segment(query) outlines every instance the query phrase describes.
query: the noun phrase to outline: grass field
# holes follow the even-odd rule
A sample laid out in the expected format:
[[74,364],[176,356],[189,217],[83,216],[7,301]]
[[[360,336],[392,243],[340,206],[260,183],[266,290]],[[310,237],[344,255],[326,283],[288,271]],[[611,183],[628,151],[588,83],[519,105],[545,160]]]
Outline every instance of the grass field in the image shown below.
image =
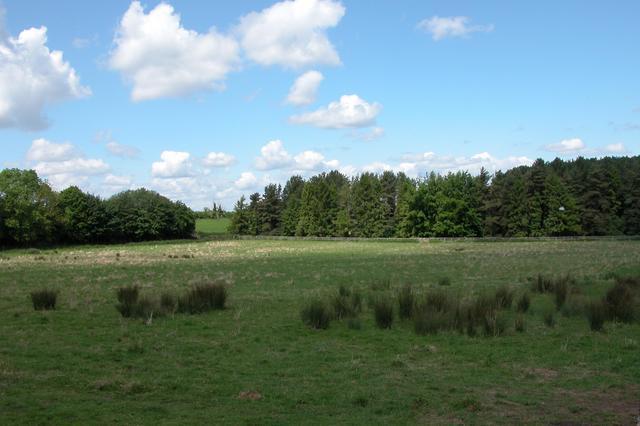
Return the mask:
[[[416,336],[410,323],[397,320],[390,330],[376,329],[370,308],[363,309],[361,329],[350,329],[344,321],[334,321],[326,331],[309,330],[300,320],[300,309],[311,296],[334,294],[341,283],[361,290],[366,298],[375,295],[392,298],[400,285],[411,282],[419,292],[434,286],[445,276],[452,282],[445,290],[465,296],[507,283],[519,292],[529,287],[528,277],[544,274],[572,273],[582,296],[601,297],[612,282],[609,273],[640,274],[640,241],[455,242],[241,241],[236,240],[139,244],[47,250],[17,250],[0,253],[0,424],[72,423],[179,424],[407,424],[504,423],[545,424],[557,422],[635,424],[640,401],[640,324],[605,323],[605,332],[591,332],[584,316],[558,316],[554,328],[544,325],[542,314],[554,304],[550,295],[533,295],[524,333],[514,332],[512,320],[503,337],[469,337],[451,331],[430,336]],[[143,293],[157,294],[162,290],[183,291],[197,281],[220,278],[229,282],[228,309],[200,315],[174,315],[147,321],[122,318],[115,308],[117,287],[129,284],[140,284]],[[57,310],[34,312],[29,299],[30,291],[47,286],[59,290]]]
[[226,218],[219,219],[197,219],[196,224],[196,233],[200,236],[204,236],[226,234],[228,233],[228,227],[230,223],[230,219]]

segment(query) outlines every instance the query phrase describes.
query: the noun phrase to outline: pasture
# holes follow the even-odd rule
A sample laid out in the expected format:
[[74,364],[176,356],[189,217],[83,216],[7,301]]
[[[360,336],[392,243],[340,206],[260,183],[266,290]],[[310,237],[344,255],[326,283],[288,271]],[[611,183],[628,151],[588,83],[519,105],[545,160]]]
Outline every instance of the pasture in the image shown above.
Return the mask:
[[[515,309],[507,310],[508,326],[502,337],[469,336],[452,331],[417,336],[410,321],[396,318],[390,330],[376,328],[371,308],[365,303],[358,327],[334,319],[327,330],[313,330],[302,323],[299,311],[310,298],[335,295],[340,284],[361,291],[366,301],[375,296],[394,300],[402,285],[410,283],[419,295],[435,287],[460,297],[508,285],[518,294],[528,291],[537,274],[570,274],[576,281],[570,297],[601,298],[613,283],[613,274],[640,275],[640,241],[425,242],[228,240],[224,241],[189,241],[61,248],[48,250],[13,250],[0,253],[0,416],[5,424],[73,423],[180,424],[364,424],[549,423],[558,422],[635,424],[640,401],[640,323],[606,322],[604,332],[592,332],[583,313],[556,312],[554,327],[547,326],[542,317],[554,306],[552,295],[531,293],[531,308],[525,313],[526,331],[514,331]],[[137,283],[142,294],[158,295],[163,291],[181,293],[195,283],[214,280],[227,282],[229,296],[226,309],[198,315],[177,314],[143,320],[122,318],[115,308],[117,288]],[[59,291],[56,310],[34,311],[28,294],[44,287]]]
[[220,235],[227,234],[229,225],[231,221],[227,218],[222,218],[218,219],[196,219],[196,232],[199,236],[204,237],[215,235]]

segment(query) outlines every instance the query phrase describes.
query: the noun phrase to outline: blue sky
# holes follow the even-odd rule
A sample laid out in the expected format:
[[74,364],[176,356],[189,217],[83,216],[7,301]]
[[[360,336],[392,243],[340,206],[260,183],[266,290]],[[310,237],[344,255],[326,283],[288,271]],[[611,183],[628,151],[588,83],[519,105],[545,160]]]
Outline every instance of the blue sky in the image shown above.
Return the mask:
[[4,16],[0,28],[0,160],[3,167],[34,168],[58,190],[73,184],[104,197],[127,188],[148,187],[198,208],[220,201],[229,209],[240,194],[258,191],[269,181],[284,182],[293,172],[307,176],[335,168],[349,174],[390,169],[418,177],[429,171],[504,169],[540,158],[617,155],[637,155],[640,149],[640,4],[636,1],[599,2],[355,1],[318,0],[218,2],[196,1],[144,2],[18,1],[0,0]]

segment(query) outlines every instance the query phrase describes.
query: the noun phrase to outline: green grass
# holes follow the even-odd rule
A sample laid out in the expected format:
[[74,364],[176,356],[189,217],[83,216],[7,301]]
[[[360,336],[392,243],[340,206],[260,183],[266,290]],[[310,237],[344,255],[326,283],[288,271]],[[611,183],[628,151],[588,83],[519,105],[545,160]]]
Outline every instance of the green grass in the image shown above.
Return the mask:
[[[5,251],[0,258],[0,411],[4,424],[134,423],[139,424],[352,424],[551,423],[634,424],[640,389],[640,324],[605,323],[605,332],[592,332],[585,317],[557,315],[554,329],[543,323],[543,313],[556,307],[553,294],[531,294],[531,307],[524,315],[526,332],[514,331],[515,305],[507,314],[509,327],[502,337],[469,337],[452,331],[423,336],[414,334],[412,321],[395,319],[392,329],[377,329],[370,304],[364,302],[358,328],[334,319],[327,330],[312,330],[301,321],[300,310],[309,299],[335,296],[340,284],[362,292],[365,300],[395,296],[405,283],[411,283],[418,298],[428,287],[465,296],[507,285],[519,294],[530,288],[529,276],[571,273],[582,296],[600,298],[613,283],[610,272],[640,273],[640,241],[454,242],[420,243],[325,241],[228,240],[66,248],[33,252],[27,250]],[[227,281],[229,293],[226,309],[199,315],[174,314],[148,320],[122,318],[115,307],[118,287],[138,284],[141,295],[182,294],[196,283],[209,280]],[[56,311],[33,311],[29,292],[46,287],[58,290]],[[437,285],[442,276],[451,277],[451,286]]]
[[228,227],[230,223],[230,219],[226,218],[219,219],[196,219],[196,233],[200,236],[204,236],[226,234],[228,233]]

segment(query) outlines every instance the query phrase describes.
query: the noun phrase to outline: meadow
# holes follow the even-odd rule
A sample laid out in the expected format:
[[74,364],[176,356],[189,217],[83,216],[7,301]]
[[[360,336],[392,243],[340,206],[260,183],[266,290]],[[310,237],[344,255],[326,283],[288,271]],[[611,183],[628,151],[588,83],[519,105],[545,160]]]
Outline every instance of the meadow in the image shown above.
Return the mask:
[[[377,328],[368,299],[395,299],[401,287],[410,283],[418,296],[435,288],[460,297],[507,286],[519,295],[529,291],[536,276],[569,274],[576,280],[568,299],[600,299],[613,284],[615,275],[640,275],[640,240],[537,241],[506,242],[235,240],[185,241],[4,251],[0,253],[0,415],[3,424],[83,424],[102,423],[155,424],[212,423],[219,424],[546,424],[550,423],[635,424],[640,403],[640,323],[606,322],[603,331],[593,332],[582,312],[555,312],[553,327],[545,324],[544,315],[554,309],[553,295],[531,293],[531,307],[524,315],[525,331],[514,330],[515,308],[506,310],[507,328],[500,337],[470,336],[450,330],[431,335],[416,335],[412,322],[396,317],[390,329]],[[115,308],[117,288],[137,284],[142,294],[157,295],[166,291],[180,294],[198,282],[225,282],[229,293],[226,309],[197,315],[175,314],[144,319],[123,318]],[[333,320],[325,331],[308,328],[299,314],[309,300],[334,296],[341,285],[360,292],[365,299],[357,326],[345,320]],[[34,311],[29,293],[46,287],[59,291],[56,310]]]

